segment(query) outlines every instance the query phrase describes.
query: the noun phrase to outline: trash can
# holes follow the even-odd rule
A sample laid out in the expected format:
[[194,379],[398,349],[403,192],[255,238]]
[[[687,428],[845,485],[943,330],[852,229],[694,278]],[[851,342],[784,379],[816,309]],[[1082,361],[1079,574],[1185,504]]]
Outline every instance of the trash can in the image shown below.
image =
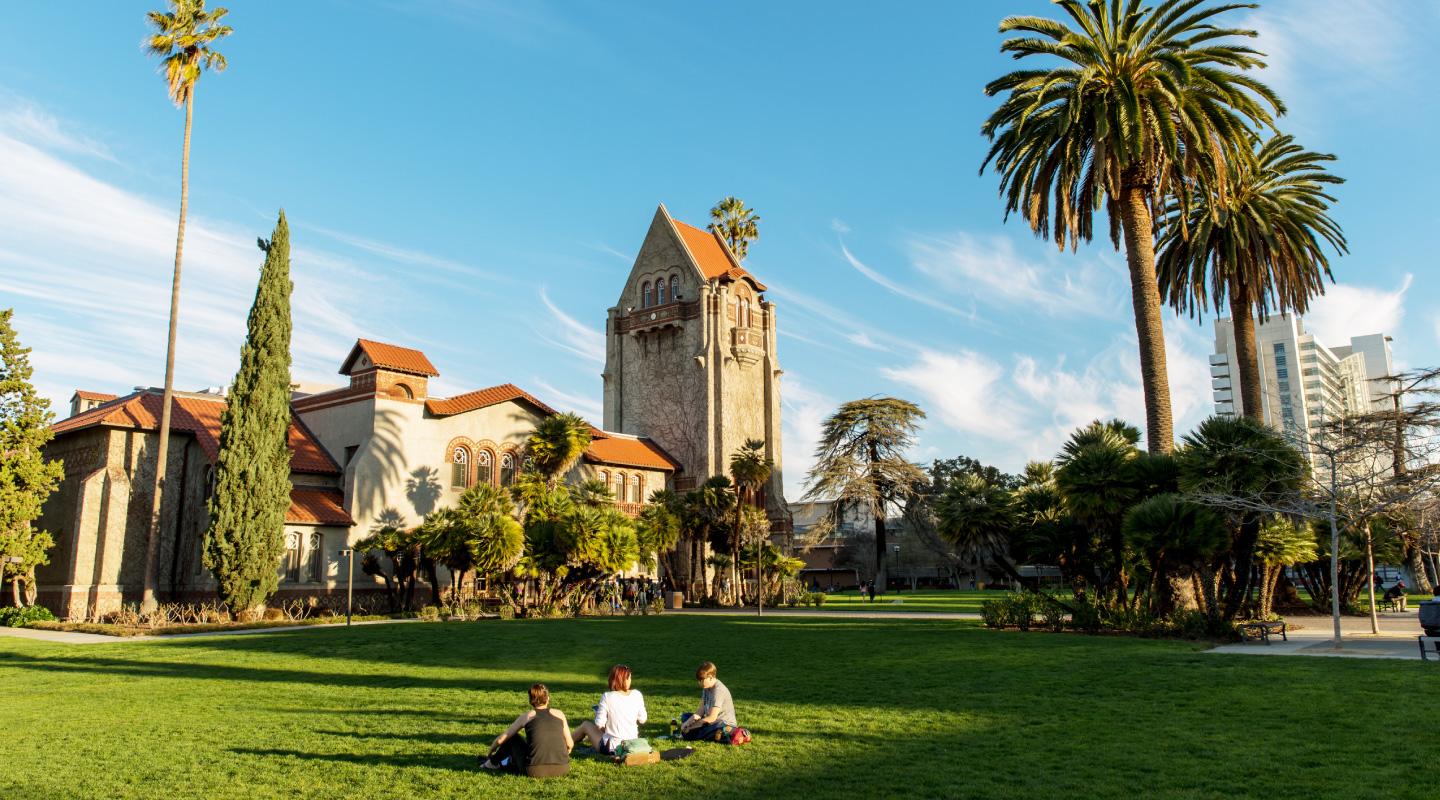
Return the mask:
[[1440,600],[1431,600],[1418,603],[1419,615],[1419,620],[1422,628],[1427,636],[1440,636]]
[[684,600],[684,596],[682,592],[672,592],[667,595],[666,609],[678,610],[683,608]]

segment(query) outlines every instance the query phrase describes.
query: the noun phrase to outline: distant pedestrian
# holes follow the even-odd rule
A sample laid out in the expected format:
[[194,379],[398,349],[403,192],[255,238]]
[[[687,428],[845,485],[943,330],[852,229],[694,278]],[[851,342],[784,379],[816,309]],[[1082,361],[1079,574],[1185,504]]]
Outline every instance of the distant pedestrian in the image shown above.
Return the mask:
[[868,590],[867,588],[869,602],[872,603],[874,602],[876,594],[875,582],[871,581],[868,585]]

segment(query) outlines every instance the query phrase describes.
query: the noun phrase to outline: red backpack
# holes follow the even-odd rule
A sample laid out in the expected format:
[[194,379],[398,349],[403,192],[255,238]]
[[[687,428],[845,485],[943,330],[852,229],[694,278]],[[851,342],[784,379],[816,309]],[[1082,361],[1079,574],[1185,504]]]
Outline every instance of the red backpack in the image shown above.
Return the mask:
[[736,727],[730,732],[728,744],[733,745],[742,745],[750,742],[751,738],[750,734],[746,728],[742,727]]

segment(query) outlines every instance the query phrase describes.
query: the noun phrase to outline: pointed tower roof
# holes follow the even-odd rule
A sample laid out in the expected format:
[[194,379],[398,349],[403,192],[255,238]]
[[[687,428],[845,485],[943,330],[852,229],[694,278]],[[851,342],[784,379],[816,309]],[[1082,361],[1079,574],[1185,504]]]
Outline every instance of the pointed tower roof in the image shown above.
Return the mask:
[[718,278],[749,281],[757,291],[765,291],[767,287],[744,268],[721,236],[714,231],[698,228],[672,218],[662,202],[658,211],[670,223],[678,238],[705,279],[710,280]]

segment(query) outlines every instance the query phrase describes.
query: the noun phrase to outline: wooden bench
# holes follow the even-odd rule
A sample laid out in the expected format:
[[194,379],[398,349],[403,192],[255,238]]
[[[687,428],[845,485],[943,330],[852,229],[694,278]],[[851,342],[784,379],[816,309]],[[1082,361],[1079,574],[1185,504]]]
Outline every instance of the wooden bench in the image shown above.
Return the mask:
[[1278,634],[1284,641],[1288,641],[1286,622],[1282,621],[1257,621],[1240,623],[1239,627],[1243,638],[1247,640],[1259,639],[1268,645],[1270,641],[1270,636]]
[[1381,598],[1377,599],[1376,603],[1378,611],[1403,612],[1407,610],[1407,598],[1403,595],[1397,598]]
[[1434,652],[1437,661],[1440,661],[1440,636],[1431,636],[1421,635],[1417,637],[1422,660],[1429,660],[1429,654]]

